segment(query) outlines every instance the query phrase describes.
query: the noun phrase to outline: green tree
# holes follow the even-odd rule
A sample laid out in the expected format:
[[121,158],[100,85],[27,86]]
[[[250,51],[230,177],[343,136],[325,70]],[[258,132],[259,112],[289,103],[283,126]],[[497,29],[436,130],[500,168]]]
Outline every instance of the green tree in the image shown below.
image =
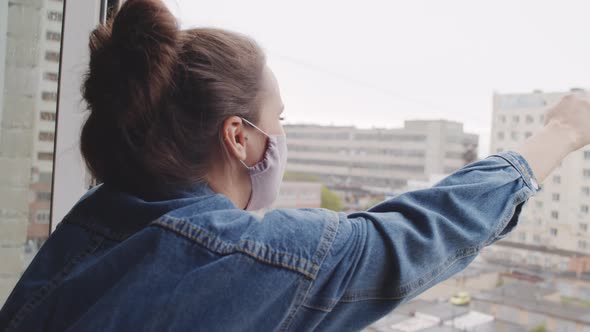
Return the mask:
[[[341,198],[335,193],[329,189],[325,185],[321,185],[321,207],[335,211],[342,211],[343,207]],[[293,172],[285,172],[283,177],[283,181],[304,182],[321,182],[319,178],[313,175],[303,173]]]
[[330,190],[325,186],[321,186],[321,207],[335,211],[342,211],[342,202],[340,198],[337,194]]
[[542,323],[529,330],[529,332],[546,332],[548,331],[544,323]]

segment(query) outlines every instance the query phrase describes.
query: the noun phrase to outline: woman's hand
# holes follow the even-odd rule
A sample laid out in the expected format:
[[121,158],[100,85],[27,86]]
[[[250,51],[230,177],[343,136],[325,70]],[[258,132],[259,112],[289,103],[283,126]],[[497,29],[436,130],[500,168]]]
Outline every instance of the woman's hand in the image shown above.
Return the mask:
[[550,108],[546,116],[545,125],[541,130],[522,142],[512,150],[522,155],[529,164],[538,182],[542,183],[555,167],[570,153],[590,144],[590,98],[585,94],[580,93],[566,96],[554,106]]
[[576,93],[565,96],[562,100],[549,110],[545,118],[545,126],[551,123],[555,123],[558,125],[570,130],[572,137],[572,151],[578,150],[586,145],[590,144],[590,96],[585,92],[583,93]]

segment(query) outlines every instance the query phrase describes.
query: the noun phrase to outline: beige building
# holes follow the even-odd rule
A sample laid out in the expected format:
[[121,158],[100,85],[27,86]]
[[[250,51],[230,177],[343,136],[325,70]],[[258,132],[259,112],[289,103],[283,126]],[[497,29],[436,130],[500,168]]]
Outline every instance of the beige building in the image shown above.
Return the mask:
[[413,120],[404,122],[404,128],[388,129],[361,129],[353,127],[306,125],[286,125],[285,129],[288,139],[289,154],[287,171],[314,175],[331,187],[350,188],[358,188],[369,190],[394,192],[406,186],[409,180],[418,180],[427,181],[432,174],[448,174],[470,162],[475,160],[477,155],[478,138],[476,134],[465,133],[461,123],[444,120]]
[[53,0],[11,0],[0,2],[0,95],[0,198],[0,281],[0,304],[2,304],[34,253],[48,235],[51,192],[51,177],[53,158],[53,140],[55,129],[55,118],[63,5],[63,1]]
[[38,88],[36,95],[35,119],[33,123],[33,145],[31,179],[31,190],[33,197],[30,205],[28,235],[27,236],[34,249],[39,247],[45,240],[49,233],[49,226],[51,195],[51,189],[55,135],[56,114],[62,23],[63,19],[63,1],[45,0],[39,2],[42,6],[39,12],[40,28],[40,34],[36,44],[40,49],[39,65]]
[[281,183],[279,195],[271,208],[319,208],[321,205],[321,190],[322,184],[317,182],[304,182],[284,181]]
[[[530,250],[524,254],[521,245],[518,253],[523,255],[521,260],[529,264],[562,271],[569,265],[568,260],[558,259],[556,255],[543,254],[534,248],[543,247],[550,250],[555,249],[586,255],[590,255],[590,215],[589,211],[590,201],[590,147],[586,147],[569,155],[548,177],[542,184],[543,190],[530,200],[522,211],[519,227],[503,241],[529,245]],[[536,91],[532,93],[518,94],[495,94],[493,101],[493,113],[491,147],[490,154],[510,149],[543,127],[545,112],[550,105],[555,103],[568,92],[546,93]],[[515,249],[506,248],[511,251],[504,254],[510,256]],[[501,247],[497,247],[498,255],[503,255],[500,251]]]

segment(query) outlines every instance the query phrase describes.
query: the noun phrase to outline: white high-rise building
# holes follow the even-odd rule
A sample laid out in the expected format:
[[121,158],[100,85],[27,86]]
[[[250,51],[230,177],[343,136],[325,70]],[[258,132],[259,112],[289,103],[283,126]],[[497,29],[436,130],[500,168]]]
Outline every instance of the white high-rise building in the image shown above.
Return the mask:
[[31,177],[31,190],[34,194],[34,199],[30,206],[30,211],[28,233],[28,238],[40,245],[48,235],[48,225],[50,213],[51,189],[55,135],[56,116],[60,54],[63,14],[63,1],[44,0],[39,12],[40,28],[40,33],[37,46],[40,52],[38,62],[39,70],[38,75],[38,88],[36,92],[33,146]]
[[444,120],[406,120],[403,128],[389,129],[362,129],[351,127],[308,125],[286,125],[285,130],[288,137],[289,154],[287,171],[312,175],[317,177],[329,186],[340,187],[389,190],[393,192],[405,187],[409,180],[428,180],[432,174],[449,174],[477,158],[478,135],[465,133],[461,123]]
[[2,304],[39,245],[47,238],[49,231],[49,219],[57,95],[63,8],[64,2],[60,0],[9,0],[0,2],[0,211],[0,261],[0,304]]
[[[534,248],[552,249],[584,255],[590,255],[590,147],[586,147],[568,155],[542,184],[543,190],[530,200],[522,211],[519,227],[504,241]],[[546,93],[536,91],[532,93],[518,94],[495,94],[493,101],[493,115],[490,153],[509,150],[544,126],[545,114],[549,106],[559,101],[567,92]],[[531,252],[519,260],[546,268],[555,267],[555,262]],[[564,269],[563,263],[560,269]]]

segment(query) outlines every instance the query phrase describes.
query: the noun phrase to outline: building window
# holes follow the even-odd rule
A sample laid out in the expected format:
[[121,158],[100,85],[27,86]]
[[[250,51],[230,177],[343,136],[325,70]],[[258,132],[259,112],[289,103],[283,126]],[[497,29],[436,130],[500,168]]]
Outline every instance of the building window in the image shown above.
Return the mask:
[[536,201],[535,202],[535,206],[538,208],[542,208],[543,206],[543,202],[538,200]]
[[540,243],[541,241],[540,236],[538,235],[534,235],[533,238],[533,242],[536,243]]
[[54,140],[54,133],[52,132],[39,132],[39,140],[42,141],[48,141],[53,142]]
[[46,121],[50,121],[54,122],[56,118],[56,114],[53,112],[42,111],[41,113],[40,111],[40,119]]
[[554,177],[553,175],[553,183],[558,184],[562,183],[561,182],[561,177],[559,175],[555,175]]
[[589,212],[589,206],[587,205],[583,205],[580,207],[580,211],[584,214],[588,214]]
[[550,235],[553,236],[557,236],[558,232],[559,231],[555,228],[550,228]]
[[551,211],[551,217],[554,219],[558,219],[559,216],[558,211]]
[[582,187],[582,194],[584,194],[586,196],[590,196],[590,187],[589,187],[585,186],[587,187]]
[[57,101],[57,93],[55,92],[42,92],[42,100],[47,101]]
[[551,259],[549,257],[545,257],[545,267],[547,268],[551,268]]
[[526,233],[524,232],[519,232],[519,240],[523,242],[527,241],[526,240]]
[[526,123],[529,124],[534,122],[534,120],[533,116],[529,115],[527,115],[526,118]]
[[513,132],[515,131],[511,132],[511,139],[513,140],[517,140],[519,136],[518,133],[519,132]]
[[55,11],[49,11],[47,16],[48,20],[52,21],[61,22],[63,17],[62,13]]
[[579,229],[584,232],[587,232],[588,228],[588,224],[586,223],[579,223]]
[[578,248],[583,250],[587,249],[587,242],[584,240],[578,240]]
[[562,272],[567,270],[568,266],[567,262],[565,261],[561,261],[559,264],[559,268]]
[[497,134],[497,138],[500,140],[504,140],[504,132],[498,132]]
[[37,200],[40,201],[51,201],[51,196],[52,196],[51,192],[44,192],[38,191],[40,192],[36,192]]
[[52,172],[42,172],[39,174],[39,178],[38,182],[43,183],[51,183],[52,181]]
[[590,160],[590,151],[584,151],[584,159],[589,160]]
[[584,169],[583,172],[583,176],[589,178],[590,178],[590,169]]
[[60,54],[59,52],[51,51],[46,51],[45,56],[45,60],[53,62],[59,62],[60,60]]
[[558,193],[553,193],[552,196],[552,200],[555,201],[559,201],[560,199],[560,194]]
[[506,123],[506,117],[505,115],[501,115],[500,118],[501,123]]
[[530,132],[525,132],[525,138],[527,138],[533,135],[532,134],[531,132]]
[[46,35],[46,39],[52,41],[56,41],[60,42],[61,40],[61,33],[49,31],[47,31]]
[[520,116],[517,115],[513,116],[513,123],[519,123],[519,117]]
[[53,72],[44,72],[43,77],[44,79],[49,81],[53,81],[57,82],[58,80],[58,74]]
[[52,161],[53,159],[53,153],[45,152],[38,152],[38,156],[37,156],[39,160],[45,160]]
[[36,215],[36,219],[35,217],[37,223],[41,223],[44,224],[49,223],[50,217],[50,212],[47,210],[43,210],[41,211],[37,211]]

